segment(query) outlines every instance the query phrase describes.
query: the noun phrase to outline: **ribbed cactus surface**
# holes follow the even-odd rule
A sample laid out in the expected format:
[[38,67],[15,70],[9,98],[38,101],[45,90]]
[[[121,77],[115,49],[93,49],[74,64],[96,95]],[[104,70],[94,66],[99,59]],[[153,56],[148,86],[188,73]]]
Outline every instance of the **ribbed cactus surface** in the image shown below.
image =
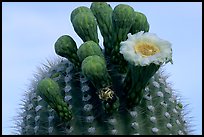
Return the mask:
[[[62,57],[52,64],[45,66],[33,82],[32,87],[26,93],[21,115],[22,122],[18,125],[20,129],[20,134],[32,135],[178,135],[189,134],[188,127],[184,119],[183,111],[183,107],[177,98],[171,86],[167,81],[167,77],[163,74],[162,67],[165,63],[172,62],[172,50],[169,42],[160,39],[154,34],[148,33],[149,29],[149,25],[145,14],[135,11],[130,5],[120,4],[113,9],[106,2],[93,2],[90,8],[82,6],[75,9],[72,13],[70,18],[74,29],[79,36],[84,42],[77,48],[76,42],[68,35],[64,35],[58,38],[54,46],[56,54]],[[98,25],[104,39],[104,49],[100,48],[96,26]]]

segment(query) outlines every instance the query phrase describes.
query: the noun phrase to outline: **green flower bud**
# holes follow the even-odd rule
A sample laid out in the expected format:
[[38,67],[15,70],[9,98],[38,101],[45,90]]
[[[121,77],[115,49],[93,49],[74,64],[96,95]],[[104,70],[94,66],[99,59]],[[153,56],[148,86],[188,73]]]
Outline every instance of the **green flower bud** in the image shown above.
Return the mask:
[[93,56],[89,56],[83,60],[82,65],[82,71],[85,76],[92,80],[95,79],[100,79],[100,76],[101,78],[104,74],[105,72],[106,74],[106,65],[104,59],[99,56],[95,55]]
[[94,2],[92,3],[90,8],[96,18],[101,34],[103,37],[103,44],[105,52],[105,54],[110,55],[112,48],[112,35],[113,31],[112,18],[112,14],[113,10],[110,5],[105,2]]
[[93,14],[92,13],[92,12],[89,8],[84,6],[81,6],[77,8],[72,11],[70,19],[71,21],[72,22],[75,17],[78,13],[85,12]]
[[76,43],[71,37],[67,35],[64,35],[59,38],[58,39],[55,44],[55,50],[56,54],[57,54],[68,59],[70,61],[76,65],[78,65],[79,60],[77,54],[77,47]]
[[101,31],[101,33],[103,37],[106,36],[110,35],[110,31],[112,34],[112,11],[113,11],[110,5],[105,2],[94,2],[92,3],[90,8],[97,20],[99,27],[99,28]]
[[124,70],[124,72],[125,72],[127,64],[123,57],[119,52],[120,44],[120,42],[126,40],[127,38],[127,34],[128,34],[135,19],[134,10],[131,6],[123,4],[120,4],[116,6],[113,11],[112,16],[113,29],[114,31],[112,36],[113,36],[113,47],[111,52],[111,56],[115,56],[117,58],[113,59],[112,57],[112,60],[114,63],[119,65],[119,70]]
[[129,32],[132,34],[133,34],[137,33],[141,31],[148,32],[149,30],[149,24],[146,17],[143,13],[139,12],[135,12],[135,21],[131,28]]
[[94,55],[99,55],[97,56],[103,57],[103,53],[102,53],[101,49],[98,44],[93,41],[88,41],[84,43],[79,47],[79,48],[77,52],[78,58],[79,56],[80,61],[83,61],[86,57]]
[[101,57],[97,55],[92,55],[94,56],[89,56],[84,59],[82,63],[82,72],[84,75],[86,77],[92,82],[94,86],[98,89],[108,86],[111,84],[111,79],[107,71],[106,64],[104,58]]
[[[114,27],[117,29],[116,33],[120,32],[119,31],[119,27],[121,29],[125,29],[120,31],[128,32],[130,28],[134,22],[135,17],[134,14],[134,10],[131,6],[123,4],[120,4],[116,6],[113,11],[112,15],[112,19]],[[125,35],[127,34],[122,34]]]
[[77,14],[76,14],[72,22],[73,26],[75,31],[84,42],[91,40],[92,40],[97,43],[99,43],[98,35],[97,30],[97,23],[93,14],[86,12],[81,12]]
[[57,97],[58,98],[62,98],[62,96],[60,94],[60,89],[58,85],[55,81],[50,78],[44,78],[46,79],[41,80],[38,85],[37,90],[38,88],[37,92],[38,90],[37,94],[38,94],[47,102],[53,102],[53,100],[51,100]]
[[68,107],[68,106],[64,101],[62,95],[60,93],[60,89],[58,85],[55,81],[50,78],[46,78],[42,80],[41,80],[38,85],[37,88],[37,94],[39,95],[52,107],[59,115],[61,117],[65,120],[64,113],[68,113],[69,114],[69,118],[68,119],[70,120],[72,118],[70,110],[66,109],[64,109],[64,112],[62,108],[66,107],[67,109]]

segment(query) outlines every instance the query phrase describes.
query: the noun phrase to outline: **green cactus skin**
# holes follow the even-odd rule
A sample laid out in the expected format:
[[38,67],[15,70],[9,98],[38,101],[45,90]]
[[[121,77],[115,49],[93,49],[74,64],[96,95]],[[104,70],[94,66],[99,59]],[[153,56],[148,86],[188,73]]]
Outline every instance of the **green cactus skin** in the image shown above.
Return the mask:
[[92,3],[90,8],[96,18],[98,25],[104,40],[103,43],[103,44],[105,48],[105,54],[110,55],[112,50],[112,35],[113,31],[112,18],[112,13],[113,11],[110,5],[104,2],[94,2]]
[[141,31],[148,32],[149,31],[149,27],[150,27],[148,22],[147,19],[147,18],[143,13],[135,11],[135,17],[136,15],[135,20],[135,21],[131,28],[129,32],[132,34],[135,34]]
[[[114,57],[105,53],[105,49],[101,50],[95,35],[96,33],[87,29],[92,24],[91,30],[93,29],[96,24],[95,18],[91,14],[87,8],[81,7],[73,11],[71,18],[74,28],[78,35],[84,39],[84,43],[77,50],[76,44],[71,37],[67,36],[60,37],[55,44],[55,53],[65,58],[57,59],[55,63],[50,63],[42,68],[33,81],[31,87],[26,93],[23,102],[22,113],[18,116],[22,119],[18,124],[19,134],[26,135],[187,135],[191,133],[189,126],[185,119],[184,111],[185,107],[181,101],[175,96],[176,94],[167,81],[167,76],[163,75],[162,67],[151,65],[147,68],[143,67],[142,68],[130,66],[126,66],[122,63],[116,63],[109,60],[115,58],[118,54],[117,44],[113,46]],[[112,15],[113,23],[115,30],[112,35],[116,43],[126,38],[128,32],[132,31],[137,31],[142,28],[147,32],[149,28],[147,23],[142,27],[134,24],[135,20],[134,17],[140,17],[141,20],[145,19],[144,16],[135,16],[133,9],[126,5],[119,5],[114,8]],[[91,8],[96,16],[99,20],[104,17],[97,17],[101,15],[100,6],[106,8],[107,4],[93,3]],[[129,71],[121,72],[117,67],[125,68]],[[103,22],[110,22],[109,18]],[[123,60],[119,56],[119,62]],[[101,30],[105,30],[104,25]],[[77,70],[75,66],[80,66]],[[90,33],[84,32],[89,30]]]
[[73,19],[72,24],[76,33],[78,34],[83,41],[84,42],[91,40],[97,43],[99,43],[97,28],[97,23],[93,14],[94,13],[84,12],[80,12],[76,14]]

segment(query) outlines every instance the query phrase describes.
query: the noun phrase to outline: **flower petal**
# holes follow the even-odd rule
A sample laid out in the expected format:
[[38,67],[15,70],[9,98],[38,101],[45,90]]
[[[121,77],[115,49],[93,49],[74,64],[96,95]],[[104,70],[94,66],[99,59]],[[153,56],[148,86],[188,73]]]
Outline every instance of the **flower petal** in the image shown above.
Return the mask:
[[[172,61],[172,54],[171,43],[158,37],[155,33],[152,33],[141,31],[133,35],[132,36],[129,32],[128,37],[129,38],[125,41],[122,41],[121,43],[120,52],[127,61],[132,64],[136,66],[138,65],[143,66],[149,65],[149,64],[153,63],[159,65],[164,64],[162,63],[167,63],[170,61]],[[157,52],[152,55],[143,55],[143,53],[136,52],[134,47],[139,43],[141,44],[141,42],[145,44],[143,45],[147,45],[147,44],[156,46],[159,50],[158,54]]]

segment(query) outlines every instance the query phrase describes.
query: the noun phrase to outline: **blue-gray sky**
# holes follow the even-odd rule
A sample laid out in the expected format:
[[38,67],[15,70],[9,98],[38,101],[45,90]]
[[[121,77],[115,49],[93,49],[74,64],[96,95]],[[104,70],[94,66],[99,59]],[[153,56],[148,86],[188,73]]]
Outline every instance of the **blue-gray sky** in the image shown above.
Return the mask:
[[[2,55],[2,116],[2,134],[12,134],[13,129],[11,128],[14,124],[13,117],[17,115],[23,95],[29,85],[30,80],[37,71],[37,67],[42,66],[42,63],[46,63],[46,59],[52,59],[57,56],[54,51],[54,43],[61,35],[68,34],[76,41],[77,45],[83,44],[81,40],[74,31],[74,30],[70,21],[70,15],[72,10],[80,6],[85,6],[90,7],[91,3],[81,2],[54,3],[50,2],[42,3],[23,2],[15,3],[3,2],[2,7],[2,29]],[[170,75],[168,81],[172,83],[173,88],[181,95],[182,99],[185,104],[189,104],[187,111],[190,111],[188,116],[192,116],[192,123],[194,131],[193,134],[202,134],[202,53],[202,2],[192,2],[141,2],[137,3],[135,2],[108,2],[113,8],[117,5],[121,3],[127,4],[133,7],[136,11],[140,11],[146,15],[150,24],[150,32],[156,33],[160,37],[172,43],[174,65],[168,64],[165,67],[165,72]],[[103,44],[101,40],[99,44]]]

